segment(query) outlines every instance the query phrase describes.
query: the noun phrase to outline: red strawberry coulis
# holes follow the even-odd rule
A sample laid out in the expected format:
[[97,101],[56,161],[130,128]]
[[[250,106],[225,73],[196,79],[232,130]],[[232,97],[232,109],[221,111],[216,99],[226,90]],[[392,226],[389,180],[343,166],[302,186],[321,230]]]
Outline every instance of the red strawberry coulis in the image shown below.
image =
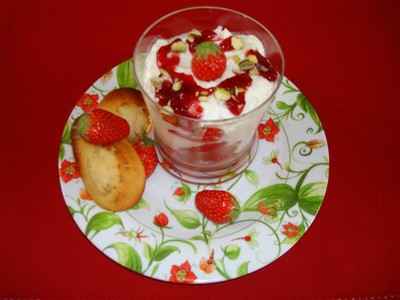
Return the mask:
[[[168,80],[164,80],[161,85],[156,91],[156,96],[160,105],[165,106],[169,104],[175,113],[181,115],[197,119],[201,118],[203,109],[200,104],[199,97],[201,92],[206,92],[210,95],[217,88],[223,88],[229,90],[231,94],[231,98],[224,103],[233,115],[240,115],[244,108],[245,104],[245,93],[251,84],[252,80],[248,72],[240,73],[221,82],[218,86],[208,89],[203,88],[197,84],[192,75],[176,72],[176,68],[179,64],[180,60],[179,54],[171,51],[172,44],[182,39],[176,39],[169,44],[161,47],[157,53],[157,64],[159,68],[166,70],[169,74],[172,81]],[[248,50],[246,55],[252,54],[256,56],[258,61],[256,67],[260,75],[270,81],[275,81],[278,75],[269,61],[256,50]],[[211,30],[202,30],[201,35],[193,36],[192,40],[186,40],[189,46],[189,50],[193,53],[197,45],[203,42],[214,40],[216,36],[215,32]],[[221,41],[219,44],[220,49],[225,52],[233,50],[231,36]],[[178,91],[173,91],[173,82],[181,81],[182,85]]]
[[270,81],[274,81],[276,80],[278,75],[277,73],[272,66],[272,65],[268,60],[268,59],[255,50],[248,50],[245,55],[254,55],[258,58],[257,59],[258,62],[256,66],[259,73],[259,74],[265,78]]
[[160,48],[157,53],[157,63],[158,67],[162,68],[169,72],[174,71],[176,67],[179,63],[180,62],[180,58],[178,54],[171,51],[171,46],[174,42],[181,41],[180,39],[175,40],[169,44],[161,47]]
[[[223,88],[229,90],[232,95],[230,99],[225,102],[225,103],[232,114],[236,115],[240,115],[244,108],[245,104],[245,92],[252,82],[251,76],[247,73],[238,74],[221,82],[217,87]],[[236,92],[237,88],[242,90],[240,92]]]
[[222,41],[219,46],[220,46],[221,50],[225,52],[228,51],[234,50],[232,43],[232,37],[229,37],[223,40]]

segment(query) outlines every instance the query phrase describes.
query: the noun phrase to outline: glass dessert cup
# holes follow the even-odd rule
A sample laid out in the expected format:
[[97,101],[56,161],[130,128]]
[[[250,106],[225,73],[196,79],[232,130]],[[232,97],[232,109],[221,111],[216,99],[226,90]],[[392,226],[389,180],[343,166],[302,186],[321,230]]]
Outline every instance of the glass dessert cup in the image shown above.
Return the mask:
[[[157,20],[141,35],[134,52],[134,72],[138,81],[138,85],[143,95],[151,117],[157,149],[163,165],[168,172],[184,181],[199,184],[211,184],[220,183],[232,178],[245,170],[255,156],[257,148],[257,127],[269,106],[282,81],[284,66],[284,58],[280,46],[272,34],[260,23],[247,15],[229,9],[217,7],[192,7],[173,12]],[[220,25],[235,33],[255,35],[262,43],[265,49],[266,56],[278,75],[273,90],[267,99],[258,106],[248,112],[230,118],[217,120],[206,120],[196,119],[177,114],[159,104],[154,96],[147,93],[144,87],[144,79],[145,61],[148,53],[154,43],[161,38],[167,39],[195,29],[202,30],[215,28]]]

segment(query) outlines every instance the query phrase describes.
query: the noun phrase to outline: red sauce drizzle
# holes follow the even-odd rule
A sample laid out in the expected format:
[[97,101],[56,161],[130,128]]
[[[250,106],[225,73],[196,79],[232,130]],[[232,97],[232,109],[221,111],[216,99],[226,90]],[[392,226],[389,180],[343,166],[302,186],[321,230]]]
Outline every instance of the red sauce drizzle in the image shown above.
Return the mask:
[[161,88],[156,91],[156,96],[159,100],[159,104],[162,106],[168,105],[170,102],[171,107],[175,113],[186,116],[194,118],[200,118],[203,110],[198,99],[198,94],[205,89],[197,85],[192,76],[172,71],[171,70],[170,75],[173,80],[174,81],[178,80],[182,81],[182,88],[178,91],[174,91],[172,88],[172,82],[167,80],[163,81]]
[[234,50],[233,46],[232,45],[232,37],[229,37],[223,40],[222,41],[219,45],[220,49],[225,52],[228,51]]
[[[226,89],[232,94],[231,98],[225,102],[225,103],[232,114],[236,115],[240,115],[244,108],[245,104],[245,93],[247,89],[251,84],[252,80],[249,74],[247,73],[238,74],[221,82],[218,87]],[[237,93],[237,89],[243,90]]]
[[[161,47],[157,53],[157,63],[158,67],[168,71],[172,81],[164,80],[160,88],[156,92],[156,96],[161,106],[165,106],[170,103],[171,107],[175,113],[194,118],[200,118],[203,111],[198,99],[199,92],[207,90],[197,85],[192,75],[183,74],[175,71],[176,66],[179,64],[179,55],[171,51],[171,45],[175,42],[180,40],[178,39],[165,46]],[[182,82],[182,86],[179,91],[175,91],[172,89],[173,83],[178,80]]]
[[180,58],[178,54],[171,51],[171,45],[175,42],[180,41],[180,39],[175,40],[169,44],[161,47],[160,48],[157,53],[157,63],[158,67],[162,68],[168,71],[168,72],[176,70],[175,69],[175,68],[179,63],[180,62]]
[[246,55],[250,55],[251,54],[256,56],[258,61],[257,66],[256,66],[259,72],[259,74],[265,78],[270,81],[274,81],[278,78],[278,74],[274,69],[272,65],[268,60],[268,59],[255,50],[248,50],[246,54]]

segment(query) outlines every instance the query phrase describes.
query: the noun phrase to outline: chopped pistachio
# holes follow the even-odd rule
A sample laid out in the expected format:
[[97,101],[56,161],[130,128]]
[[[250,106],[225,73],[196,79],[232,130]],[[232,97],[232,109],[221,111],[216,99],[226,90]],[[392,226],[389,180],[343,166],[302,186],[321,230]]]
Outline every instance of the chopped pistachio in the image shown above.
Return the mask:
[[168,72],[165,70],[161,68],[159,69],[160,71],[160,77],[165,76],[169,76]]
[[242,40],[241,38],[237,36],[233,36],[231,40],[232,46],[235,50],[239,50],[243,48],[244,45]]
[[238,94],[246,91],[245,90],[244,88],[236,87],[235,88],[235,95],[239,95]]
[[194,41],[194,36],[190,34],[189,34],[186,40],[186,41],[190,43]]
[[201,36],[202,35],[200,31],[196,29],[192,29],[189,34],[193,35],[194,36]]
[[255,75],[259,75],[259,73],[258,69],[254,67],[255,68],[252,68],[249,72],[249,74],[255,76]]
[[164,110],[169,113],[173,113],[173,109],[168,105],[169,106],[165,106],[161,109]]
[[161,68],[160,69],[160,73],[159,77],[163,79],[171,80],[171,78],[168,72],[165,70]]
[[231,57],[233,61],[237,64],[239,64],[241,60],[241,58],[237,55],[235,55]]
[[255,64],[251,61],[248,59],[243,59],[245,60],[240,61],[239,65],[240,69],[244,71],[248,70],[252,70],[250,69],[254,68]]
[[208,91],[200,91],[200,95],[204,96],[208,96],[209,92],[208,94]]
[[230,99],[231,98],[231,94],[227,89],[221,88],[216,88],[216,90],[214,92],[215,97],[219,100],[224,101],[226,101]]
[[178,80],[174,82],[172,86],[172,90],[175,91],[179,91],[182,87],[182,81]]
[[255,64],[259,63],[258,62],[258,61],[257,57],[253,54],[251,54],[247,56],[247,60],[248,59]]
[[201,96],[197,99],[199,99],[199,101],[203,102],[208,101],[208,96]]
[[186,51],[187,50],[187,46],[185,42],[181,41],[177,41],[175,42],[171,45],[171,49],[174,53],[175,52],[181,53]]
[[162,82],[161,78],[157,77],[153,78],[151,78],[151,82],[155,89],[157,89],[161,87],[162,83]]

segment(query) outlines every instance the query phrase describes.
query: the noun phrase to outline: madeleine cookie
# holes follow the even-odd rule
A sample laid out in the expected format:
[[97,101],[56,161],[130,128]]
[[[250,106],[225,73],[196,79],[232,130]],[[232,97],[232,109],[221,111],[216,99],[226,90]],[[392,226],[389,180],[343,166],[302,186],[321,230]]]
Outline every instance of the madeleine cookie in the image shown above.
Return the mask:
[[72,130],[72,142],[75,158],[79,164],[81,176],[87,192],[99,206],[105,209],[113,211],[119,211],[128,209],[134,206],[140,199],[143,193],[145,185],[145,173],[143,165],[137,153],[127,139],[123,139],[109,146],[101,146],[88,143],[80,136],[75,125]]

